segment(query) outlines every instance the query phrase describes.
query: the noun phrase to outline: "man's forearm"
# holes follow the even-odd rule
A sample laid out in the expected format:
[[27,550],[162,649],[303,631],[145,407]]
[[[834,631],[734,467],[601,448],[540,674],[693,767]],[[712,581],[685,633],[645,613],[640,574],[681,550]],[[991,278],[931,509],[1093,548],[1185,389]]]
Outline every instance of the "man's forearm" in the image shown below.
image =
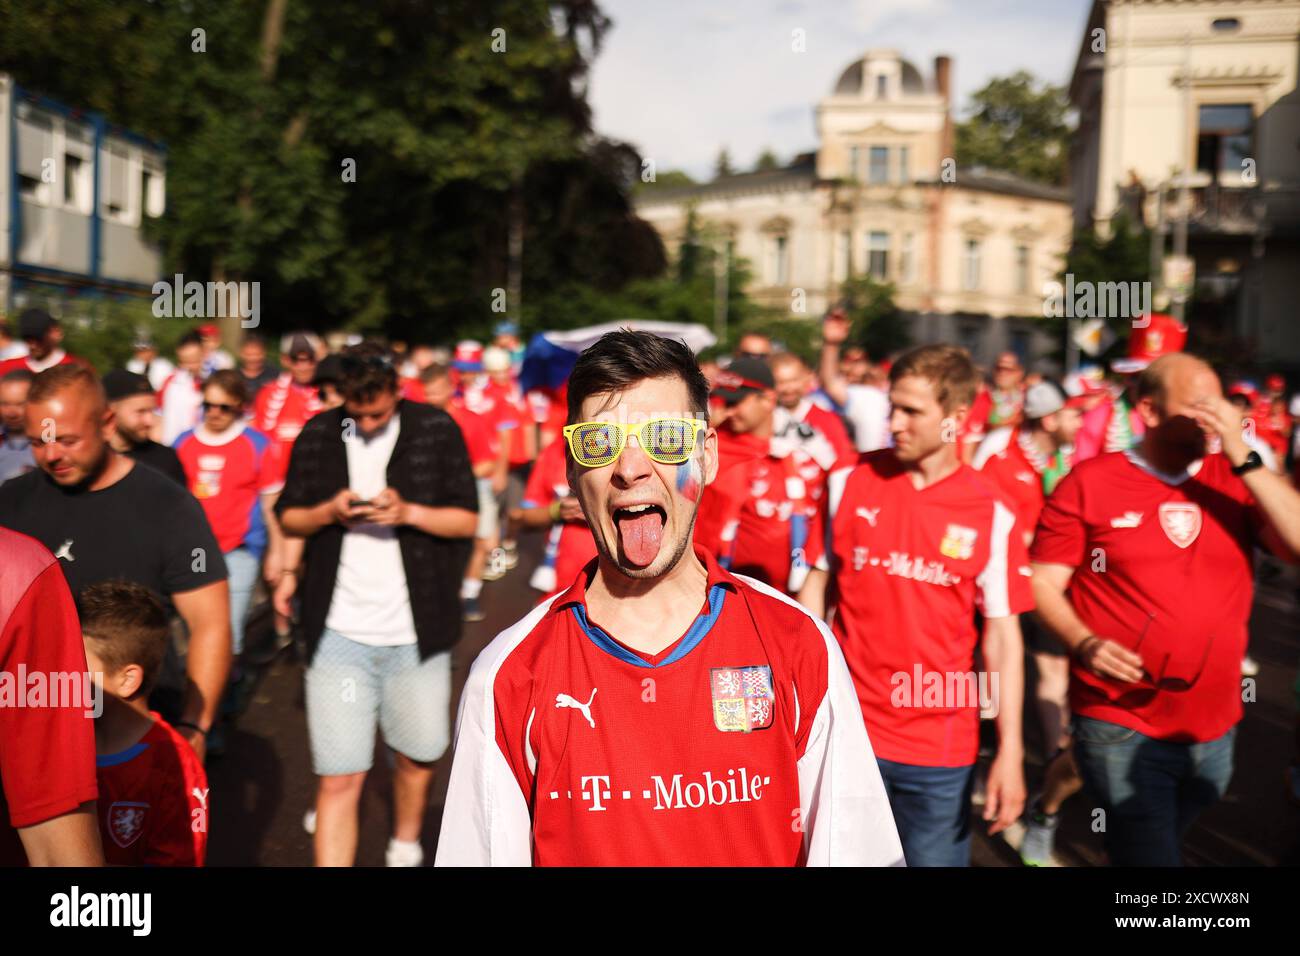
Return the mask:
[[522,527],[533,529],[549,528],[553,523],[550,506],[541,506],[537,507],[520,509],[516,515]]
[[1257,468],[1243,476],[1244,483],[1255,499],[1260,509],[1284,544],[1295,554],[1300,555],[1300,495],[1286,478],[1262,468]]
[[472,538],[477,530],[478,516],[476,512],[461,508],[449,507],[434,507],[407,503],[406,524],[430,535],[447,538]]
[[1079,617],[1062,589],[1044,580],[1036,566],[1032,583],[1038,618],[1047,627],[1061,640],[1072,655],[1077,647],[1089,636],[1093,636],[1093,632]]
[[812,568],[809,572],[804,584],[798,595],[798,600],[814,617],[825,620],[826,616],[825,595],[828,576],[827,572],[817,568]]
[[839,372],[840,347],[836,344],[824,343],[821,349],[819,368],[819,376],[822,388],[831,398],[836,403],[842,406],[847,402],[847,384]]
[[333,523],[332,502],[326,501],[312,507],[287,508],[280,516],[281,527],[286,534],[306,538]]
[[1024,646],[1017,615],[1002,618],[986,619],[984,626],[983,655],[987,672],[992,675],[993,704],[996,708],[995,720],[999,737],[999,752],[1012,757],[1023,754],[1022,717],[1024,690]]

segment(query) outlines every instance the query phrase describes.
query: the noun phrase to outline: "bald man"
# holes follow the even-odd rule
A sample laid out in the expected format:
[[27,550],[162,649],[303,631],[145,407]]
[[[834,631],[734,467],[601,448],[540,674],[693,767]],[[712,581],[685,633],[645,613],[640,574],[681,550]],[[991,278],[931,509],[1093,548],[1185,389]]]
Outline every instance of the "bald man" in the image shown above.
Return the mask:
[[148,587],[176,609],[188,628],[187,691],[174,724],[203,758],[206,735],[216,717],[218,702],[230,668],[231,646],[227,574],[222,554],[198,502],[181,485],[115,451],[109,441],[115,421],[102,386],[93,372],[79,365],[62,365],[36,375],[28,396],[24,422],[38,469],[0,486],[0,525],[37,539],[54,554],[73,593],[92,583],[122,577]]
[[1300,495],[1280,476],[1269,471],[1244,439],[1242,413],[1224,398],[1218,377],[1206,363],[1184,353],[1158,358],[1139,376],[1135,409],[1146,429],[1141,443],[1127,451],[1104,454],[1075,466],[1046,501],[1031,551],[1034,593],[1040,618],[1070,650],[1075,755],[1085,783],[1106,811],[1106,844],[1113,865],[1181,865],[1181,839],[1197,816],[1224,794],[1231,777],[1235,729],[1242,716],[1241,666],[1252,602],[1253,550],[1258,544],[1291,561],[1300,550]]

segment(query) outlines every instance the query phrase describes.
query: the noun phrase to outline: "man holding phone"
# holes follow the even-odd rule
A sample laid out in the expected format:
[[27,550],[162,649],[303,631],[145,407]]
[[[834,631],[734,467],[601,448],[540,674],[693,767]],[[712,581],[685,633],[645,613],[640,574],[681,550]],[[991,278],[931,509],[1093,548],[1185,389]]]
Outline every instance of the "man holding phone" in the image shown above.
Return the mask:
[[364,342],[343,352],[340,384],[344,405],[310,418],[294,443],[286,482],[276,508],[286,534],[306,538],[302,584],[303,634],[307,643],[306,706],[314,770],[320,778],[316,808],[315,851],[317,865],[352,865],[356,853],[360,794],[373,758],[376,728],[395,752],[393,832],[385,858],[389,866],[419,866],[423,858],[420,835],[434,764],[450,742],[450,650],[460,636],[459,588],[477,525],[477,494],[465,444],[454,421],[442,410],[400,399],[397,373],[385,349]]
[[1112,865],[1181,865],[1181,838],[1197,816],[1225,792],[1231,776],[1235,727],[1242,717],[1241,664],[1252,602],[1253,550],[1256,543],[1292,560],[1300,548],[1300,495],[1280,476],[1269,472],[1244,440],[1241,413],[1224,399],[1218,377],[1204,361],[1185,354],[1169,354],[1151,363],[1138,378],[1136,411],[1146,428],[1141,443],[1128,451],[1105,454],[1077,465],[1047,500],[1031,551],[1034,593],[1041,621],[1059,636],[1071,653],[1071,709],[1075,716],[1074,750],[1084,781],[1106,811],[1106,841]]

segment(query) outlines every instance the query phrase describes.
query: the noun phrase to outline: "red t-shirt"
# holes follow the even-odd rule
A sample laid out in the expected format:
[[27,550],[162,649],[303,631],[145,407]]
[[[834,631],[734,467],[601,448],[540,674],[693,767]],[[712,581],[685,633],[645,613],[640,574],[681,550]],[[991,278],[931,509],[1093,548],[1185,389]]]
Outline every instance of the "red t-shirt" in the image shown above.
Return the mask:
[[[27,861],[15,829],[31,826],[61,816],[96,798],[93,708],[81,630],[72,597],[57,560],[38,541],[0,527],[0,564],[0,674],[5,684],[0,685],[0,866],[22,865]],[[62,679],[59,684],[70,689],[74,683],[81,700],[47,696],[42,702],[31,696],[31,675],[50,675],[80,675],[76,680]]]
[[748,575],[784,591],[796,591],[803,581],[791,582],[792,564],[797,561],[804,567],[810,525],[816,513],[825,474],[817,463],[797,448],[778,458],[772,451],[772,442],[722,428],[717,431],[719,463],[717,477],[702,492],[694,535],[695,543],[713,553],[722,565],[735,573]]
[[1065,477],[1046,503],[1031,550],[1033,561],[1075,568],[1069,591],[1070,602],[1081,620],[1099,636],[1116,641],[1142,655],[1146,676],[1134,685],[1097,677],[1072,661],[1071,707],[1078,714],[1119,724],[1155,738],[1188,742],[1214,740],[1242,718],[1240,666],[1247,645],[1247,624],[1252,604],[1253,550],[1261,521],[1249,492],[1221,454],[1206,456],[1193,473],[1175,481],[1158,478],[1134,451],[1105,454],[1081,464]]
[[986,434],[989,426],[988,420],[993,408],[992,398],[987,387],[981,384],[958,436],[960,443],[978,445]]
[[469,410],[458,399],[454,399],[449,405],[446,410],[460,429],[465,442],[471,465],[476,466],[485,462],[494,462],[498,458],[500,445],[498,435],[487,420],[483,416]]
[[[972,663],[977,640],[974,618],[977,607],[990,619],[1031,611],[1033,602],[1025,544],[1011,509],[973,469],[965,465],[934,485],[918,490],[891,449],[865,454],[861,466],[833,473],[818,524],[830,528],[824,539],[828,552],[817,556],[815,565],[831,572],[835,611],[833,629],[844,650],[877,755],[911,765],[957,767],[976,762],[980,697]],[[936,699],[929,692],[938,680],[945,692]]]
[[204,428],[187,431],[176,440],[174,448],[185,472],[190,492],[200,503],[223,553],[244,545],[258,557],[265,551],[268,536],[261,508],[260,495],[274,493],[282,488],[284,468],[279,462],[280,446],[256,430],[237,424],[221,436],[214,436]]
[[705,552],[697,552],[708,571],[698,617],[680,638],[652,657],[636,653],[607,632],[587,613],[586,592],[594,562],[567,589],[495,639],[476,660],[465,689],[436,865],[695,866],[885,865],[902,862],[893,820],[839,650],[822,624],[777,591],[728,574]]
[[208,828],[208,784],[204,768],[188,742],[157,714],[153,712],[154,726],[133,746],[119,753],[97,756],[97,775],[99,788],[98,817],[106,864],[127,866],[203,866],[205,858]]
[[483,390],[493,403],[499,429],[508,432],[510,443],[508,457],[509,466],[513,468],[530,462],[525,443],[525,429],[532,427],[532,414],[518,387],[514,385],[508,388],[490,380]]
[[1016,514],[1018,524],[1022,532],[1032,532],[1036,526],[1043,506],[1044,496],[1042,477],[1025,454],[1019,440],[1019,429],[1013,429],[1009,435],[1006,447],[990,456],[979,471],[1004,497],[1012,506]]
[[806,409],[802,420],[823,434],[836,452],[835,468],[852,466],[857,463],[859,454],[841,418],[837,414],[810,401],[805,401]]
[[[582,568],[598,555],[592,532],[585,521],[564,521],[552,527],[545,560],[553,560],[559,587],[566,587],[577,575]],[[566,443],[557,440],[544,448],[531,472],[520,507],[531,508],[546,506],[571,494],[566,477]]]
[[261,389],[255,402],[252,423],[254,428],[281,445],[278,460],[281,473],[278,477],[282,483],[286,473],[293,443],[307,421],[323,409],[317,388],[309,385],[297,385],[290,373],[286,372]]

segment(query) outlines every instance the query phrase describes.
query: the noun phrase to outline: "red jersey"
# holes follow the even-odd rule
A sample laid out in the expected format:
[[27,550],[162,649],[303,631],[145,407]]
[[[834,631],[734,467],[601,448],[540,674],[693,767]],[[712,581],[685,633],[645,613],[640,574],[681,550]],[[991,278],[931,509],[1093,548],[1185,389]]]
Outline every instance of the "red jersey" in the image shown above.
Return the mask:
[[718,430],[718,473],[701,495],[694,536],[696,543],[712,552],[726,569],[745,574],[792,594],[799,589],[808,566],[805,557],[810,522],[814,518],[826,475],[820,466],[800,449],[750,435],[738,435],[723,427]]
[[1207,456],[1180,477],[1158,476],[1136,452],[1108,453],[1079,465],[1062,481],[1045,505],[1031,551],[1032,560],[1074,568],[1068,596],[1079,618],[1099,636],[1113,640],[1141,655],[1146,675],[1138,683],[1124,684],[1097,676],[1071,661],[1071,708],[1078,714],[1124,725],[1152,738],[1189,742],[1214,740],[1242,718],[1240,664],[1247,646],[1247,625],[1252,603],[1253,549],[1262,520],[1248,491],[1221,454]]
[[703,866],[903,864],[893,818],[841,655],[826,628],[778,591],[722,570],[706,552],[697,552],[707,568],[706,594],[697,620],[678,641],[653,658],[642,657],[609,635],[587,614],[585,592],[594,563],[568,588],[496,638],[475,660],[461,703],[454,759],[438,846],[437,865]]
[[495,462],[499,456],[500,440],[498,435],[491,425],[483,416],[469,410],[456,398],[445,409],[459,427],[465,442],[471,466],[475,467],[486,462]]
[[[973,465],[998,491],[1014,509],[1018,526],[1023,533],[1032,534],[1037,525],[1045,498],[1044,471],[1053,465],[1060,469],[1066,469],[1065,455],[1058,451],[1049,460],[1035,449],[1026,450],[1023,432],[1018,428],[995,431],[988,435],[976,455]],[[991,442],[1001,447],[988,447]]]
[[532,414],[516,384],[508,388],[490,380],[485,387],[485,391],[494,404],[499,429],[508,432],[510,443],[508,457],[508,463],[511,468],[526,464],[530,461],[525,442],[525,429],[532,427]]
[[[73,600],[58,561],[36,540],[0,527],[0,552],[3,556],[3,571],[0,575],[0,866],[22,865],[27,861],[15,829],[28,827],[63,815],[96,798],[93,704],[80,625]],[[52,686],[53,675],[77,675],[78,679],[61,678],[60,686],[81,692],[83,699],[49,698],[39,701],[29,696],[31,676],[46,675]]]
[[[977,757],[979,708],[972,662],[977,639],[973,615],[978,606],[986,618],[999,618],[1033,609],[1026,549],[1012,511],[981,477],[966,464],[940,482],[918,490],[891,449],[865,454],[861,466],[833,473],[818,524],[827,530],[816,565],[832,574],[830,593],[835,598],[834,633],[842,645],[876,751],[882,758],[912,765],[952,767],[972,765]],[[927,694],[936,680],[961,692],[936,702]]]
[[280,448],[262,433],[239,423],[220,435],[214,435],[203,427],[185,432],[175,441],[174,448],[185,472],[189,491],[200,503],[223,553],[244,545],[258,557],[265,551],[268,537],[259,497],[282,489],[284,469],[279,462]]
[[35,374],[57,365],[72,364],[89,365],[84,360],[73,356],[59,349],[51,353],[44,361],[36,362],[29,356],[22,356],[0,361],[0,377],[17,370],[24,369]]
[[978,445],[983,439],[988,429],[988,419],[993,410],[993,401],[987,386],[981,385],[978,389],[967,416],[959,432],[958,439],[962,445]]
[[859,454],[840,416],[806,398],[794,411],[795,417],[813,427],[825,437],[835,451],[836,455],[835,468],[848,467],[857,464]]
[[119,753],[96,757],[99,795],[97,811],[106,864],[112,865],[202,866],[205,860],[208,826],[208,784],[204,768],[188,742],[157,714],[153,712],[154,725],[137,744]]
[[252,423],[254,428],[280,445],[279,464],[281,469],[280,480],[284,478],[293,444],[306,422],[323,409],[317,387],[297,384],[290,373],[284,372],[260,391],[255,402]]
[[[557,580],[564,587],[577,576],[581,569],[598,555],[592,532],[585,521],[564,521],[551,528],[553,540],[548,542],[546,560],[553,563]],[[540,454],[527,483],[521,504],[523,508],[543,507],[570,495],[566,472],[566,442],[556,441],[546,446]]]

